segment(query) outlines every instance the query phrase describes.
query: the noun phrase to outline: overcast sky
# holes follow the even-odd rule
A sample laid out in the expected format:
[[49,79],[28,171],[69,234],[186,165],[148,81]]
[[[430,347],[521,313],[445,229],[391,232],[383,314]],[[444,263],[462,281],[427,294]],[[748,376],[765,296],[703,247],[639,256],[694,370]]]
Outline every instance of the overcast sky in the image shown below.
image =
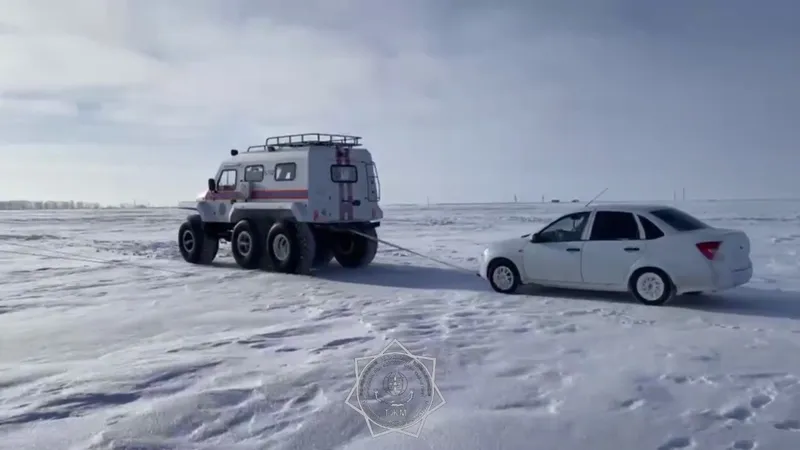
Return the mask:
[[262,143],[267,135],[312,131],[360,134],[378,162],[385,202],[454,202],[540,200],[541,196],[586,199],[608,186],[608,199],[665,200],[685,186],[689,198],[800,197],[800,2],[794,0],[654,1],[642,0],[491,0],[0,0],[0,197],[170,204],[195,198],[230,149]]

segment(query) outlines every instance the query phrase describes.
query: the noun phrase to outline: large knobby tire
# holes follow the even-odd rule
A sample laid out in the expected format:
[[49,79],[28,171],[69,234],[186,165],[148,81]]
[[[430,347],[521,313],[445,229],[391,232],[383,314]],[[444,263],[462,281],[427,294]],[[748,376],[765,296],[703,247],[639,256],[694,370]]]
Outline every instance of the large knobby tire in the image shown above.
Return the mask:
[[259,231],[254,223],[248,220],[242,220],[237,223],[233,229],[231,237],[231,249],[234,259],[240,267],[250,270],[258,268],[260,265],[263,252],[262,234]]
[[487,271],[487,277],[492,288],[497,292],[505,294],[512,294],[516,292],[521,283],[521,278],[518,270],[512,262],[506,259],[501,258],[493,261],[489,264]]
[[333,233],[323,229],[318,228],[313,231],[315,242],[315,253],[312,265],[315,268],[321,268],[329,265],[329,263],[334,259],[334,253],[331,244],[331,240]]
[[185,221],[179,229],[178,238],[179,250],[185,261],[194,264],[208,265],[213,261],[218,251],[219,243],[219,239],[205,233],[200,222],[196,221]]
[[270,261],[271,268],[277,272],[304,275],[310,274],[314,262],[315,252],[315,240],[311,229],[306,223],[290,221],[282,221],[274,224],[267,234],[266,245],[267,257]]
[[644,305],[657,306],[663,305],[673,298],[674,294],[674,289],[673,284],[668,275],[661,270],[653,268],[645,268],[637,271],[631,276],[630,285],[630,290],[636,300]]
[[371,263],[376,255],[378,246],[376,228],[370,228],[359,232],[369,236],[369,238],[350,232],[341,232],[332,235],[331,243],[334,255],[338,263],[345,268],[357,268],[365,266]]

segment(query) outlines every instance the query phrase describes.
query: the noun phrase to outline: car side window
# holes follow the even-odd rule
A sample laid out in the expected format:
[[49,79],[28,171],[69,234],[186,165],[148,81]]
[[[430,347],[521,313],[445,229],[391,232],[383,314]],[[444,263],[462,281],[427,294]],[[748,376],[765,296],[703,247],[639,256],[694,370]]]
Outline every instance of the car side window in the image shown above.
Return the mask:
[[218,178],[217,183],[217,189],[220,191],[228,191],[236,189],[237,181],[237,170],[233,169],[226,169],[221,172]]
[[639,214],[638,218],[643,228],[645,235],[645,240],[652,240],[657,239],[665,235],[661,229],[650,220],[640,215]]
[[537,234],[541,242],[565,242],[580,241],[588,220],[589,212],[581,212],[568,215],[561,218],[552,223]]
[[598,211],[595,216],[589,240],[595,241],[637,240],[641,239],[638,225],[633,214],[627,212],[605,211]]

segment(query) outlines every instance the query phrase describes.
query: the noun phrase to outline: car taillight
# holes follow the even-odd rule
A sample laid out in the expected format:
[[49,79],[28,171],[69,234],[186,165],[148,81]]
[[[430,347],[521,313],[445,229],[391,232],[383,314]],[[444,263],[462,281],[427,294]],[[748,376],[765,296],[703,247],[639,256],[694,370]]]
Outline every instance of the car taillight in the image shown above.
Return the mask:
[[697,243],[696,246],[701,253],[709,260],[713,260],[722,242],[716,241],[711,241],[709,242],[705,242]]

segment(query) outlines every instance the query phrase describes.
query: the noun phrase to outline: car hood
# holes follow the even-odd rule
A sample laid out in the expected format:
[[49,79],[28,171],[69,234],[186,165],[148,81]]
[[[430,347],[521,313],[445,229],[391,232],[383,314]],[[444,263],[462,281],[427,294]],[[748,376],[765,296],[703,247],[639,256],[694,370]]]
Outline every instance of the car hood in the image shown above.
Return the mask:
[[490,249],[496,251],[515,251],[521,249],[530,239],[530,235],[520,237],[512,238],[494,242],[487,247]]

